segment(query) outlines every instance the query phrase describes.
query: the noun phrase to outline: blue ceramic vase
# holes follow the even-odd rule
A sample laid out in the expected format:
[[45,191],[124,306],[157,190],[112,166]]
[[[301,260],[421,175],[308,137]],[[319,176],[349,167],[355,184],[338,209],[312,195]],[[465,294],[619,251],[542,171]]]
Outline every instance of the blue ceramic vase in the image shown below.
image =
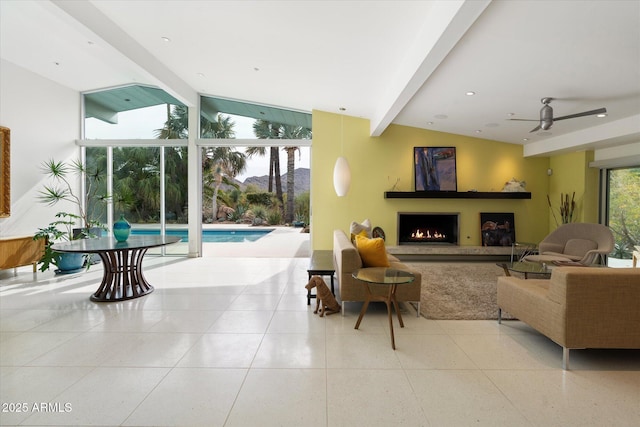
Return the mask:
[[122,214],[119,220],[114,223],[113,228],[113,232],[114,236],[117,241],[122,242],[126,241],[130,235],[131,227],[130,223],[125,219],[124,214]]

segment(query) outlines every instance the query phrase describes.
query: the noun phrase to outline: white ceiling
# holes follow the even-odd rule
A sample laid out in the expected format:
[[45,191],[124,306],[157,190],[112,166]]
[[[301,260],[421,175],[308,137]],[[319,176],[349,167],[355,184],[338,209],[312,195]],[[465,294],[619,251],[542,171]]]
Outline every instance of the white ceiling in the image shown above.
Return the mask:
[[[90,91],[134,83],[159,86],[183,102],[195,105],[199,93],[304,111],[320,110],[338,113],[344,107],[348,115],[371,119],[371,135],[380,135],[390,123],[525,145],[526,156],[586,148],[605,148],[640,142],[640,1],[490,1],[259,1],[37,0],[0,0],[0,57],[77,91]],[[606,106],[609,115],[605,118],[587,117],[559,121],[547,132],[528,133],[538,123],[506,120],[510,117],[537,119],[543,97],[553,97],[554,114],[559,117]],[[476,96],[465,96],[466,91],[476,91]]]

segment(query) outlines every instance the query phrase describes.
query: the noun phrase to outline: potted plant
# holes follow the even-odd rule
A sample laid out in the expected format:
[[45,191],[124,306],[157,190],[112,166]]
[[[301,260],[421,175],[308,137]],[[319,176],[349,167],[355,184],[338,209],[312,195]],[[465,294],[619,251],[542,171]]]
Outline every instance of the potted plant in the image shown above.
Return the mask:
[[[56,272],[66,274],[82,269],[86,259],[86,255],[81,253],[66,253],[56,252],[52,249],[52,245],[59,242],[70,241],[80,237],[76,234],[74,237],[73,228],[80,217],[78,215],[62,212],[60,212],[55,215],[58,219],[52,222],[45,228],[39,228],[34,237],[35,240],[44,239],[45,243],[43,255],[39,262],[41,264],[40,271],[47,271],[52,264],[58,267]],[[86,263],[87,269],[91,263]]]
[[[54,205],[61,201],[67,201],[76,205],[79,214],[73,216],[81,223],[79,228],[72,232],[81,237],[100,237],[105,227],[96,217],[96,209],[108,200],[108,196],[100,193],[100,182],[105,176],[104,172],[97,167],[90,170],[84,166],[80,160],[75,160],[68,162],[49,160],[42,164],[41,169],[54,183],[45,185],[39,196],[40,201],[50,206]],[[81,195],[77,195],[74,191],[69,180],[71,175],[81,176],[85,175],[86,191]]]
[[[100,193],[101,189],[100,182],[106,174],[98,168],[87,169],[80,160],[74,160],[69,162],[50,160],[42,164],[41,171],[52,180],[50,184],[45,184],[39,195],[40,202],[50,206],[62,201],[70,202],[76,206],[78,214],[60,212],[55,216],[59,219],[50,223],[49,226],[39,231],[40,238],[46,238],[45,249],[41,270],[44,271],[49,268],[50,264],[58,265],[59,269],[63,270],[58,264],[60,256],[55,254],[49,249],[54,242],[84,238],[101,237],[102,231],[106,229],[96,216],[96,210],[108,199],[107,195]],[[70,180],[73,175],[80,177],[85,176],[85,190],[83,194],[77,194],[71,184]],[[96,263],[100,260],[88,257],[88,264]],[[64,259],[68,258],[65,254]]]

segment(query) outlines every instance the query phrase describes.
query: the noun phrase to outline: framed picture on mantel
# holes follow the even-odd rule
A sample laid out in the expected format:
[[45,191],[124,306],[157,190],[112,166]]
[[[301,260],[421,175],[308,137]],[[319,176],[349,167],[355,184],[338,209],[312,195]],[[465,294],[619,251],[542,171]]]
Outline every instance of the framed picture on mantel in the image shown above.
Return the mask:
[[457,191],[456,160],[456,147],[414,147],[414,171],[415,191]]
[[480,213],[481,232],[482,242],[482,246],[511,246],[515,241],[515,228],[514,213]]

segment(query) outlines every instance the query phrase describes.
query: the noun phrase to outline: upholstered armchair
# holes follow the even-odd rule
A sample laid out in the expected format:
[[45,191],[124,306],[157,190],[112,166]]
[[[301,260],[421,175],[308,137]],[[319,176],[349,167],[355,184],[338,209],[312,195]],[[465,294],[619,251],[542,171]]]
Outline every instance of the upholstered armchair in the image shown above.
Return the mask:
[[539,255],[529,255],[525,257],[525,261],[541,262],[568,261],[578,262],[585,265],[594,264],[599,260],[604,264],[604,257],[614,249],[614,236],[610,229],[604,225],[591,223],[570,223],[562,225],[545,237],[539,245]]

